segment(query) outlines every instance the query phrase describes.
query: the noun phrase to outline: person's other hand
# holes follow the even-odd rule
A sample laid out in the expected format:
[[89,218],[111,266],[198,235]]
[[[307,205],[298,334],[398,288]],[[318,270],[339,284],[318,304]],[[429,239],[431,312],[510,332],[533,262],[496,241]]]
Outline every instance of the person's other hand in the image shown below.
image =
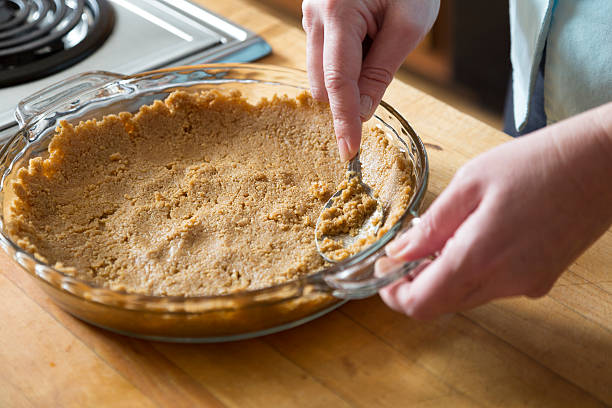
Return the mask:
[[386,262],[415,259],[438,252],[439,256],[420,272],[412,282],[405,278],[381,290],[380,295],[390,307],[419,319],[429,319],[442,314],[469,309],[496,298],[518,295],[537,297],[545,295],[562,272],[612,224],[612,107],[612,103],[502,145],[473,159],[459,170],[449,185],[422,216],[421,222],[388,246]]
[[[312,94],[316,99],[329,102],[333,117],[340,156],[343,161],[349,160],[358,152],[361,138],[361,121],[369,118],[380,101],[393,76],[409,52],[413,50],[429,30],[436,18],[440,0],[305,0],[302,5],[303,15],[302,23],[307,36],[307,68]],[[362,43],[367,35],[373,40],[367,55],[362,56]]]

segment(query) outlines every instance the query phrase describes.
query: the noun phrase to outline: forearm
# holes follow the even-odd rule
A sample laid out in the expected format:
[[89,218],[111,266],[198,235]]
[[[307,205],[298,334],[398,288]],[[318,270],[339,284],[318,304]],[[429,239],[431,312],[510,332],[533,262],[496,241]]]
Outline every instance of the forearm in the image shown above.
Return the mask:
[[[606,164],[608,164],[608,174],[612,176],[612,101],[594,110],[595,121],[599,126],[600,132],[597,134],[599,138],[602,151],[605,155],[604,159]],[[607,189],[609,190],[612,195],[612,188]]]

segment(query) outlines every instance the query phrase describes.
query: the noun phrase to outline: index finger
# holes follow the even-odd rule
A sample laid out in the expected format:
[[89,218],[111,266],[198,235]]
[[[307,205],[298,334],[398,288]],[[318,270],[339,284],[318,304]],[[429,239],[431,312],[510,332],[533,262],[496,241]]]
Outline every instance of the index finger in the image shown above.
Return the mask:
[[336,21],[331,20],[327,25],[324,40],[323,61],[324,81],[334,122],[334,126],[341,159],[346,162],[358,152],[360,146],[362,125],[359,113],[359,92],[358,81],[361,70],[362,56],[362,36],[353,27],[344,28]]

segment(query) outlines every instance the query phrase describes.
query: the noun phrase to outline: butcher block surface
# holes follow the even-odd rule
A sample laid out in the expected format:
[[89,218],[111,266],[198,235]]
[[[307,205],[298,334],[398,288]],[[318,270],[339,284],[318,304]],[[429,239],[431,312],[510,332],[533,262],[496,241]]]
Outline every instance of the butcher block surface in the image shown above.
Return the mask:
[[[228,343],[189,345],[144,341],[116,335],[83,323],[59,309],[27,274],[1,252],[0,259],[0,407],[209,407],[357,406],[362,407],[560,406],[581,407],[612,405],[612,234],[610,230],[566,271],[548,295],[538,300],[518,298],[497,301],[468,312],[450,315],[429,323],[416,322],[387,308],[378,297],[352,302],[315,321],[287,331],[255,339]],[[425,205],[431,204],[463,163],[480,153],[510,139],[500,132],[399,81],[394,81],[384,98],[401,112],[425,142],[429,154],[431,178]],[[305,69],[305,37],[301,30],[287,24],[257,2],[244,0],[199,0],[202,5],[262,35],[274,49],[273,54],[259,62]]]

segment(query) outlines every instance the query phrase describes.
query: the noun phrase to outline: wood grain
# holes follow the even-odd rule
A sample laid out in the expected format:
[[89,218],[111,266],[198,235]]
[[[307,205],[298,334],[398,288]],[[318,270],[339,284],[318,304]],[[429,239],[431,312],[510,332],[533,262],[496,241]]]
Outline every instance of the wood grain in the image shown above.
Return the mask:
[[116,406],[129,407],[138,404],[142,406],[155,406],[152,402],[121,374],[103,362],[91,349],[72,334],[67,328],[56,321],[37,304],[0,274],[0,307],[3,315],[0,342],[0,366],[2,367],[0,381],[0,400],[3,406],[21,405],[28,406],[71,406],[78,407],[105,404]]
[[377,299],[368,299],[348,305],[341,310],[360,324],[366,327],[380,339],[393,347],[405,356],[426,369],[442,381],[453,386],[456,390],[470,396],[474,401],[489,406],[507,406],[512,402],[525,401],[519,405],[546,406],[598,406],[602,404],[579,387],[551,371],[517,349],[510,343],[505,342],[481,326],[479,322],[460,314],[446,316],[433,323],[423,323],[410,320],[387,308]]
[[[55,306],[32,278],[0,253],[0,407],[80,406],[181,407],[267,407],[271,406],[336,407],[409,406],[426,407],[469,406],[556,406],[581,407],[612,405],[612,278],[609,271],[612,260],[612,232],[608,232],[566,271],[549,295],[539,300],[507,299],[429,323],[418,323],[388,309],[378,297],[352,302],[322,318],[292,330],[252,340],[220,344],[185,345],[148,342],[115,335],[80,322]],[[427,204],[439,194],[462,164],[479,153],[508,140],[503,134],[405,84],[394,82],[384,97],[406,117],[428,146],[431,174]],[[200,1],[203,5],[264,36],[275,52],[260,62],[305,68],[305,37],[299,29],[285,24],[253,0]]]

